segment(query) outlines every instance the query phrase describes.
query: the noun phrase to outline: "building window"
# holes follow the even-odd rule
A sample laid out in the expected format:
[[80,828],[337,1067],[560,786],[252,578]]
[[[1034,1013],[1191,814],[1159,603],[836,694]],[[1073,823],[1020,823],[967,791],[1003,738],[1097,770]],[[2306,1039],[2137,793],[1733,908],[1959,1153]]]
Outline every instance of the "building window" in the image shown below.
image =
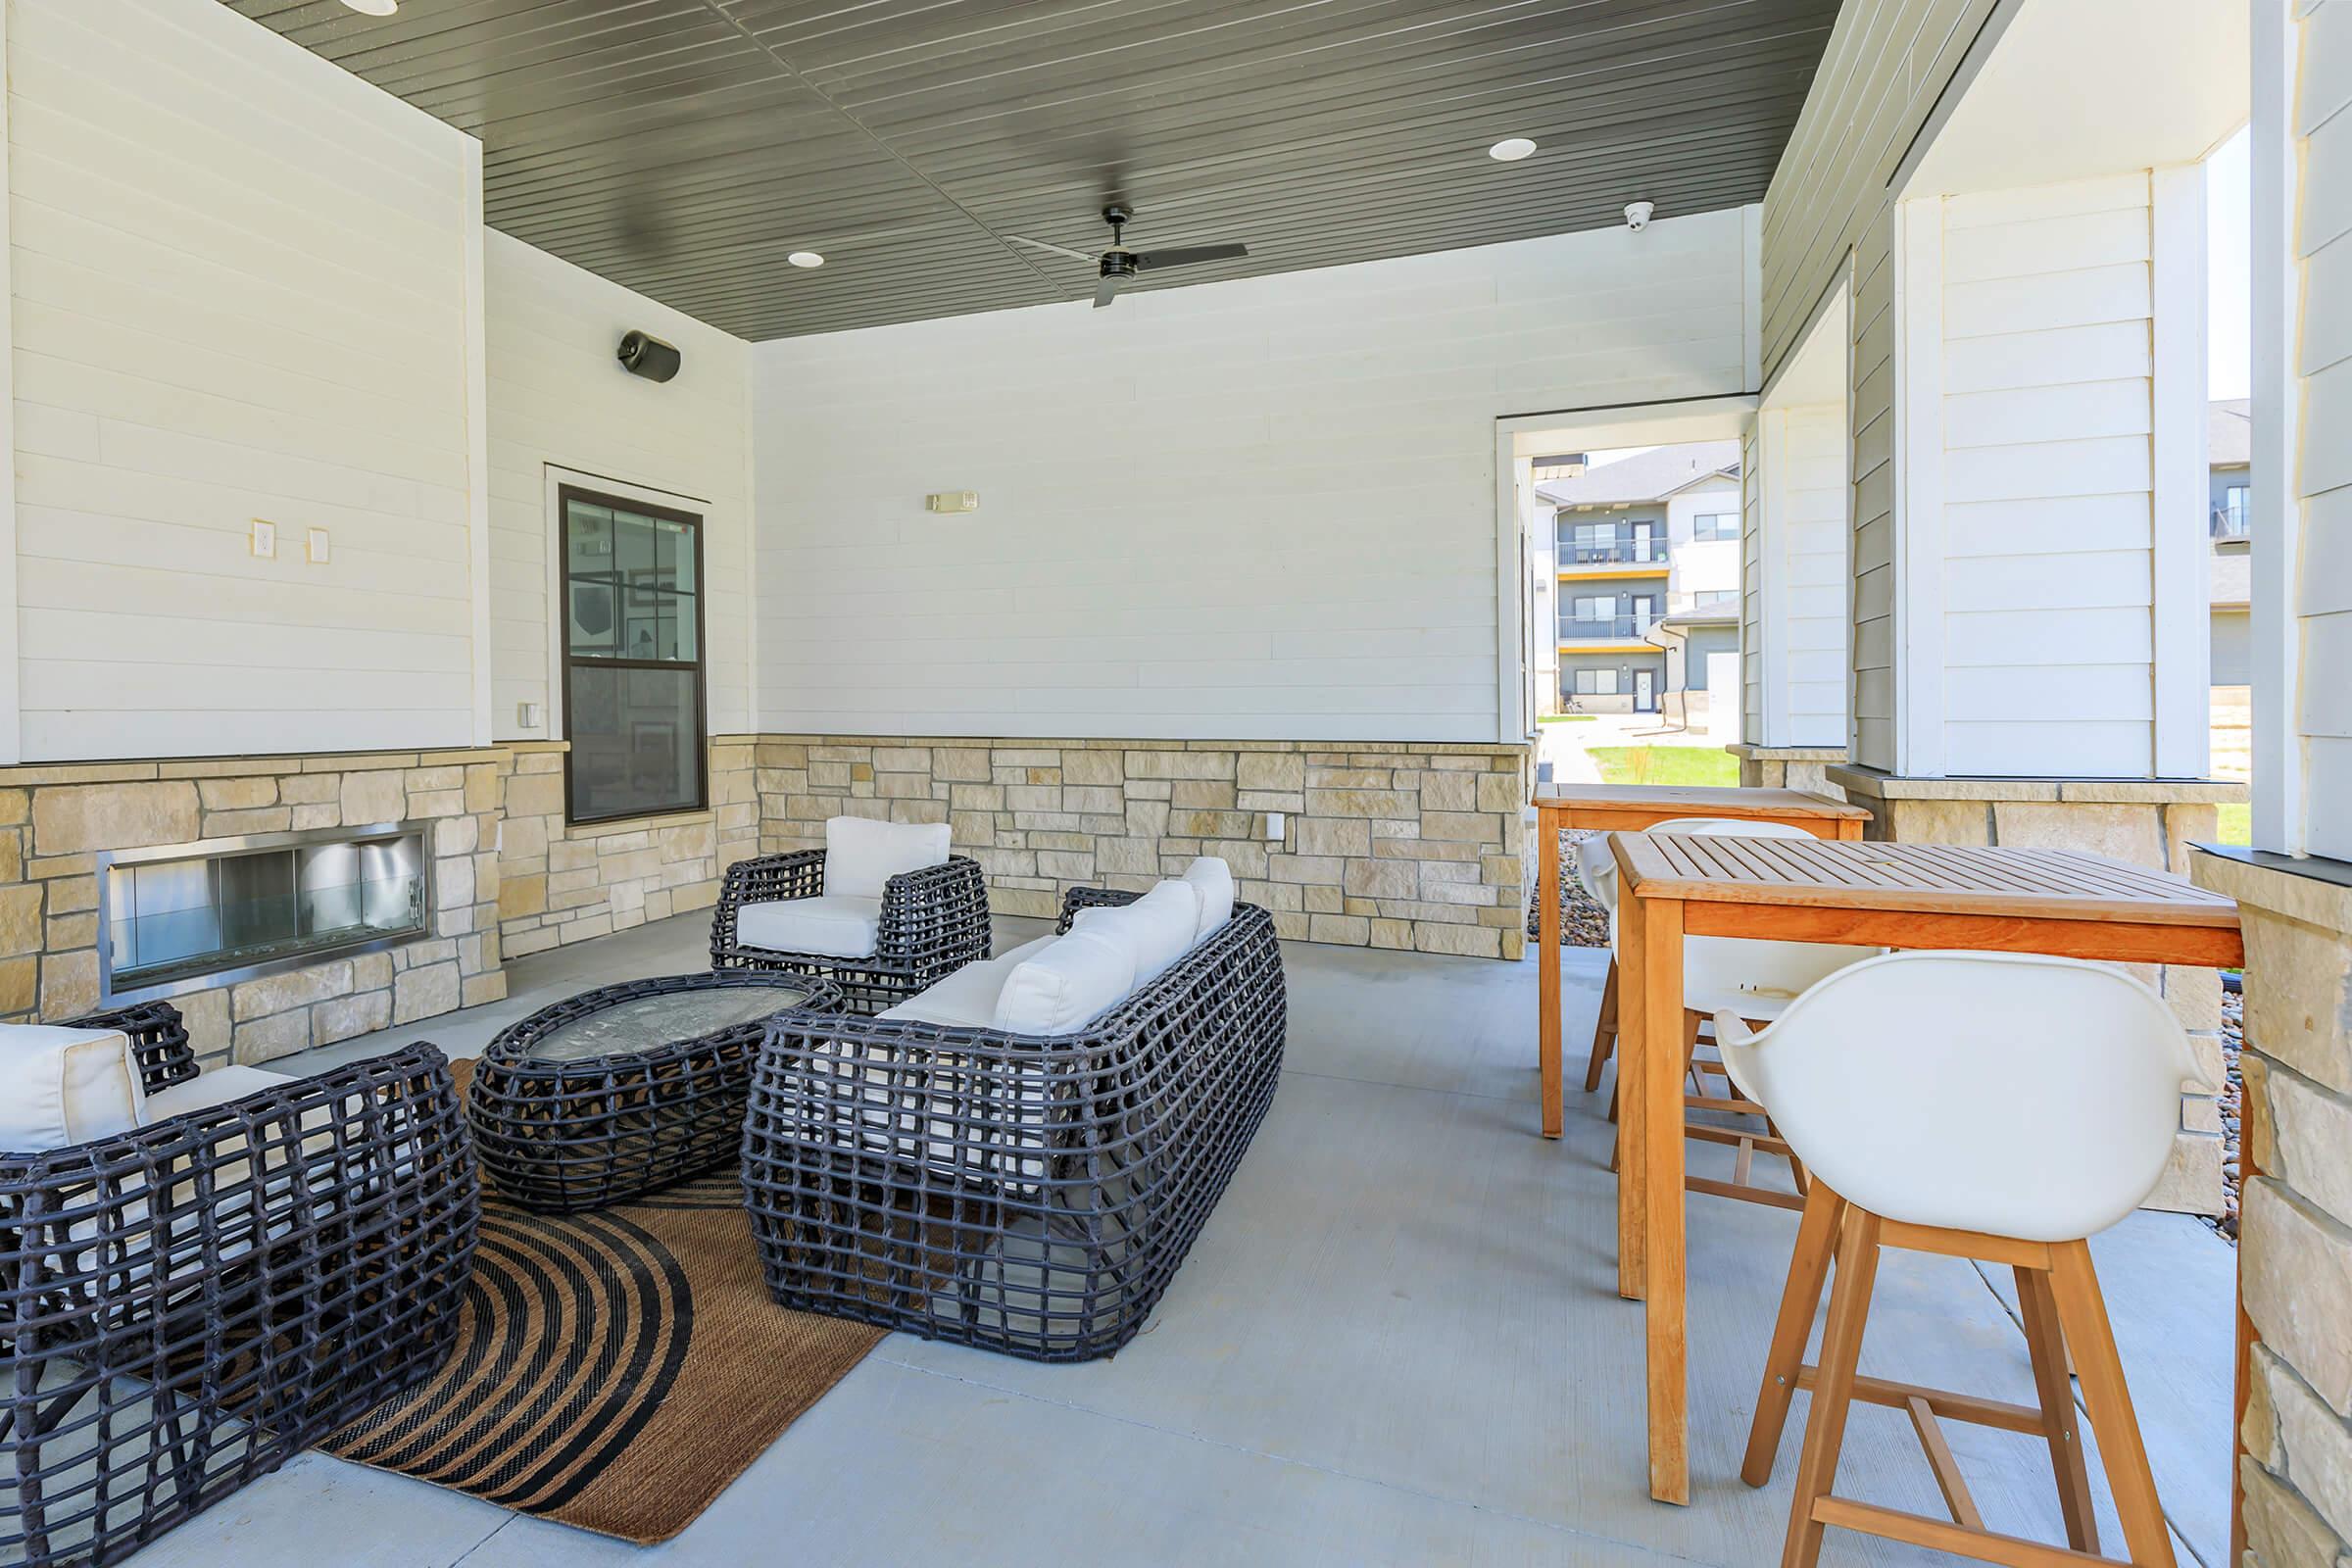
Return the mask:
[[1692,596],[1693,606],[1700,607],[1735,603],[1740,597],[1739,590],[1703,590],[1695,591]]
[[1580,696],[1611,696],[1619,694],[1619,670],[1611,668],[1581,668],[1573,671],[1573,694]]
[[2249,536],[2249,486],[2244,484],[2226,486],[2224,504],[2212,512],[2212,535],[2217,538],[2245,538]]
[[707,806],[705,671],[703,655],[701,517],[689,514],[566,486],[559,490],[565,624],[564,675],[569,820],[591,822],[698,809]]
[[1740,537],[1740,518],[1739,514],[1700,514],[1693,517],[1693,541],[1698,542],[1736,540]]

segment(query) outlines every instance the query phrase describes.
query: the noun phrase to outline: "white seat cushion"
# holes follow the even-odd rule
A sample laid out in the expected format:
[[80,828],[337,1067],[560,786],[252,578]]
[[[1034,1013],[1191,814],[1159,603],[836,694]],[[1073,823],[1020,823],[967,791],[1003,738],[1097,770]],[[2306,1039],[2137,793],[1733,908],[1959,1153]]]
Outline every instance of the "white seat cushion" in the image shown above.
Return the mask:
[[1008,975],[999,995],[994,1027],[1034,1037],[1074,1033],[1129,996],[1135,985],[1135,958],[1130,946],[1089,931],[1074,929],[1025,958]]
[[146,1121],[151,1123],[237,1100],[256,1093],[283,1087],[289,1081],[285,1076],[247,1066],[234,1064],[205,1067],[196,1077],[172,1084],[148,1097]]
[[870,957],[877,950],[881,898],[828,893],[815,897],[754,903],[742,906],[737,912],[737,945],[775,952],[803,953],[841,957]]
[[946,824],[905,824],[839,815],[826,821],[825,893],[880,900],[889,877],[946,862],[950,856],[950,827]]
[[[151,1228],[138,1175],[128,1177],[113,1229],[103,1236],[95,1218],[69,1227],[71,1240],[91,1245],[74,1266],[103,1269],[117,1288],[135,1286],[155,1273],[159,1254],[166,1256],[167,1278],[176,1286],[251,1250],[265,1222],[271,1236],[291,1230],[306,1203],[318,1216],[332,1212],[346,1177],[330,1154],[336,1143],[329,1108],[316,1104],[303,1112],[297,1128],[274,1116],[259,1125],[261,1164],[257,1170],[247,1137],[231,1123],[215,1129],[201,1162],[209,1173],[212,1211],[219,1222],[210,1249],[197,1247],[188,1213],[200,1196],[192,1171],[199,1160],[184,1157],[175,1162],[166,1203],[172,1222]],[[162,1089],[146,1101],[149,1124],[233,1102],[266,1091],[285,1088],[293,1079],[248,1066],[222,1064]]]
[[1235,887],[1231,869],[1221,858],[1203,856],[1196,858],[1186,870],[1183,880],[1195,887],[1200,901],[1200,914],[1195,942],[1204,940],[1229,921],[1235,902]]
[[1050,933],[995,958],[967,964],[906,1001],[877,1014],[882,1018],[927,1022],[961,1028],[994,1028],[998,1000],[1006,979],[1019,964],[1057,939]]
[[1073,929],[1104,935],[1127,946],[1135,956],[1135,988],[1152,982],[1183,956],[1199,938],[1200,904],[1198,887],[1185,881],[1164,880],[1134,902],[1123,906],[1098,906],[1079,909],[1073,919]]
[[143,1083],[128,1037],[121,1031],[39,1025],[0,1025],[0,1150],[19,1153],[64,1148],[127,1132],[147,1120]]

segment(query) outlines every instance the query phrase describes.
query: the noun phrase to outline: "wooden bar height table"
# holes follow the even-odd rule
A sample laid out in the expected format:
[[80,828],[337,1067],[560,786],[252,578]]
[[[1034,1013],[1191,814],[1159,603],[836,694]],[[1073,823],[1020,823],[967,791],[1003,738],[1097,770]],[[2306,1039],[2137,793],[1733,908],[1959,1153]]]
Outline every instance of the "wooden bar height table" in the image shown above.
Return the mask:
[[1563,1132],[1560,958],[1561,947],[1559,835],[1563,830],[1641,831],[1658,822],[1690,817],[1730,818],[1793,824],[1823,839],[1860,840],[1870,812],[1819,795],[1789,789],[1686,786],[1616,786],[1572,784],[1540,787],[1534,795],[1539,833],[1540,1031],[1541,1126],[1544,1138],[1558,1139]]
[[1681,1504],[1689,1500],[1686,1313],[1684,1104],[1680,1072],[1658,1069],[1659,1051],[1681,1048],[1685,936],[1740,937],[1894,948],[2019,952],[2124,962],[2227,967],[2243,962],[2235,904],[2163,872],[2087,854],[2021,849],[1618,833],[1611,842],[1619,871],[1620,1295],[1645,1301],[1649,1468],[1652,1497]]

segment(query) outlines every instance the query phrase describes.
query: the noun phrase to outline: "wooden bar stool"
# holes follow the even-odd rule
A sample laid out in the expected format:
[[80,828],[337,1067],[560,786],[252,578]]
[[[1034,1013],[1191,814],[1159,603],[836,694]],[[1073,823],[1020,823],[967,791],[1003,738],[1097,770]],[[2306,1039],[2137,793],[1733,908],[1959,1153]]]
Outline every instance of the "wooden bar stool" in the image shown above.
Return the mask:
[[[1752,1159],[1759,1153],[1788,1158],[1800,1192],[1806,1184],[1802,1166],[1773,1126],[1764,1105],[1706,1080],[1725,1080],[1721,1065],[1699,1055],[1701,1026],[1718,1011],[1730,1011],[1759,1028],[1824,976],[1883,952],[1878,948],[1696,937],[1686,939],[1683,1073],[1692,1081],[1684,1101],[1687,1112],[1714,1113],[1752,1120],[1753,1126],[1722,1125],[1686,1116],[1685,1137],[1735,1148],[1733,1180],[1687,1175],[1686,1191],[1785,1207],[1797,1207],[1801,1199],[1751,1181]],[[1728,818],[1680,818],[1657,823],[1646,832],[1744,838],[1813,838],[1804,829],[1782,823]],[[1611,918],[1613,944],[1616,913],[1615,860],[1605,834],[1576,845],[1578,875]],[[1596,1090],[1615,1046],[1619,974],[1614,946],[1588,1067],[1586,1090]],[[1609,1119],[1618,1117],[1614,1095]]]
[[[2132,1564],[2173,1566],[2175,1558],[2085,1238],[2127,1216],[2156,1186],[2172,1148],[2181,1088],[2199,1077],[2185,1033],[2154,990],[2119,971],[2078,960],[1975,953],[1901,953],[1852,965],[1819,984],[1759,1034],[1727,1013],[1716,1020],[1724,1065],[1742,1092],[1773,1106],[1778,1126],[1814,1175],[1767,1359],[1741,1477],[1752,1487],[1768,1482],[1794,1392],[1812,1390],[1783,1568],[1812,1568],[1831,1525],[2018,1568],[2102,1561],[2066,1361],[2071,1346]],[[1859,1375],[1857,1361],[1882,1247],[1899,1247],[2005,1264],[2014,1270],[2038,1399],[2033,1407]],[[1985,1530],[1938,1421],[1957,1420],[2040,1436],[2050,1450],[2070,1549]],[[1908,1412],[1951,1515],[1949,1521],[1838,1496],[1833,1490],[1847,1417],[1853,1399]],[[1835,1250],[1836,1276],[1819,1366],[1801,1359]]]

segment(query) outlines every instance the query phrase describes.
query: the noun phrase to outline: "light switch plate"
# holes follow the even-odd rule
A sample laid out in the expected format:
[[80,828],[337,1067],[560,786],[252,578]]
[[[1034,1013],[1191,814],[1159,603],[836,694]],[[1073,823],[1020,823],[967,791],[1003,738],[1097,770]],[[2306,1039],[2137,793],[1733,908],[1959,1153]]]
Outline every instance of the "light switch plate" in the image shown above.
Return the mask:
[[276,527],[274,523],[255,517],[251,522],[250,543],[251,552],[256,558],[274,559],[276,543]]
[[311,564],[327,564],[331,558],[331,547],[328,531],[322,527],[310,527],[306,533],[306,558]]

